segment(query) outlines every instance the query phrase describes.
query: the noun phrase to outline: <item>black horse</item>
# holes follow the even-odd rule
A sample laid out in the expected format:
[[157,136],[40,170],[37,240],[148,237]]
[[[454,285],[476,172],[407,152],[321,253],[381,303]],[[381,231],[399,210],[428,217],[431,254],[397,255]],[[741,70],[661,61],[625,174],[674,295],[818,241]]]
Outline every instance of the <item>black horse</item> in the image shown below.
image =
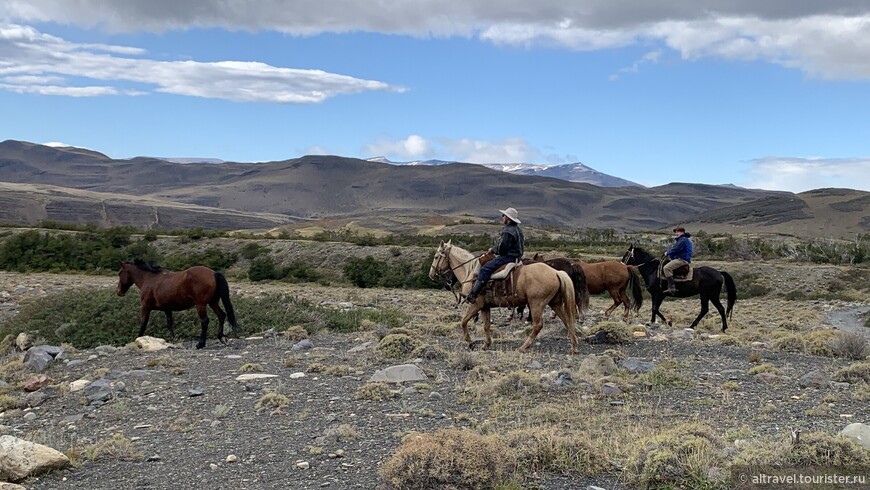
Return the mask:
[[[690,327],[694,329],[709,310],[709,302],[712,302],[721,316],[723,333],[727,328],[727,320],[730,316],[736,299],[736,287],[732,277],[726,272],[709,267],[694,267],[692,281],[676,282],[677,291],[674,297],[689,297],[700,294],[701,306],[701,311]],[[651,323],[655,322],[656,315],[669,324],[659,309],[666,295],[663,291],[667,288],[664,280],[657,277],[660,261],[641,248],[631,245],[623,257],[622,262],[628,265],[636,265],[643,276],[652,299],[652,312]],[[719,298],[724,283],[727,294],[727,309],[723,308]]]

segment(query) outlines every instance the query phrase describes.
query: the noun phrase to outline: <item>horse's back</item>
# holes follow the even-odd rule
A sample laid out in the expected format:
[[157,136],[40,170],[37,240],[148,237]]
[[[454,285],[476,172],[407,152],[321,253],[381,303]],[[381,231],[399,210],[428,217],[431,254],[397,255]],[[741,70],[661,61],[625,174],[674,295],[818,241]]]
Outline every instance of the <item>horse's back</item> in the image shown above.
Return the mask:
[[611,260],[601,262],[589,263],[578,261],[586,276],[587,286],[592,294],[597,294],[607,289],[613,285],[623,285],[628,281],[629,275],[627,266],[621,262]]
[[154,276],[152,280],[143,286],[142,293],[153,298],[154,306],[158,308],[168,308],[178,310],[186,309],[197,304],[207,304],[213,299],[217,286],[215,272],[210,268],[203,266],[194,266],[184,270],[176,272],[166,271]]

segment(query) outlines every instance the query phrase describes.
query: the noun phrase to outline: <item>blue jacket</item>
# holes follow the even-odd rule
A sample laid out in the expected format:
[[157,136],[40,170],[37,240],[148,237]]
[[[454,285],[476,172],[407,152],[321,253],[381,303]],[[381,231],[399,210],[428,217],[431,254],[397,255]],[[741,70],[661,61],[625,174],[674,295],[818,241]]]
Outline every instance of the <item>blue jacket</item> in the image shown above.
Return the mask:
[[675,244],[664,253],[671,259],[682,259],[690,263],[693,253],[693,245],[690,239],[691,235],[689,233],[685,233],[679,237],[675,238]]
[[504,226],[502,231],[499,243],[491,249],[493,253],[499,256],[508,256],[515,259],[523,257],[524,251],[524,237],[522,231],[515,222],[511,222]]

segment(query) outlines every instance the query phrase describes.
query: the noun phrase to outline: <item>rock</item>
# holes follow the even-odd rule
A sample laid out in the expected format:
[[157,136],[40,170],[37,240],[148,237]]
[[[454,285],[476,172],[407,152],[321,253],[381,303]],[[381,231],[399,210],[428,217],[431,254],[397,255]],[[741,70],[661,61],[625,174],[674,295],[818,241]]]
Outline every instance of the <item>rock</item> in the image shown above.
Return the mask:
[[69,367],[73,367],[78,366],[84,364],[85,361],[81,360],[71,360],[68,362],[66,362],[66,366]]
[[155,352],[175,347],[173,344],[167,343],[164,339],[146,336],[135,338],[134,343],[137,349],[143,352]]
[[556,376],[553,382],[555,386],[562,387],[567,387],[573,385],[573,378],[570,372],[566,371],[560,371]]
[[32,475],[37,475],[55,469],[63,468],[70,463],[69,459],[62,453],[50,447],[30,442],[8,435],[2,435],[0,439],[0,472],[10,481],[15,482],[20,481]]
[[157,462],[161,461],[162,458],[159,455],[155,454],[151,456],[149,456],[146,460],[146,462]]
[[213,471],[217,470],[219,467],[218,465],[214,463],[210,463],[209,466],[209,468]]
[[694,330],[687,328],[680,330],[676,330],[670,333],[670,337],[676,339],[684,339],[689,340],[693,338],[695,334]]
[[296,372],[289,375],[290,379],[297,379],[305,377],[305,373],[303,372]]
[[25,351],[29,349],[33,344],[33,339],[31,335],[26,332],[22,332],[17,335],[15,342],[15,346],[21,351]]
[[23,363],[33,370],[39,372],[45,370],[54,359],[54,357],[44,350],[36,348],[30,348],[25,354]]
[[22,418],[26,421],[33,421],[37,419],[38,417],[36,413],[34,412],[27,412]]
[[650,372],[656,367],[655,363],[648,361],[644,361],[638,358],[632,357],[619,361],[618,365],[633,374],[644,373]]
[[272,374],[256,373],[249,373],[240,375],[235,378],[238,381],[247,381],[261,379],[274,378],[279,376]]
[[310,466],[311,465],[307,462],[305,461],[301,461],[296,463],[296,467],[304,470],[309,468]]
[[80,379],[70,383],[70,392],[77,392],[82,390],[86,388],[92,381],[85,379]]
[[750,346],[754,349],[763,349],[767,347],[766,343],[764,342],[755,341],[750,344]]
[[47,375],[41,374],[41,375],[29,377],[25,382],[23,389],[27,392],[33,392],[38,390],[41,388],[50,384],[51,380]]
[[103,356],[107,356],[113,354],[119,350],[117,347],[109,345],[103,345],[95,348],[96,354]]
[[[44,393],[40,391],[36,391],[26,395],[23,402],[25,406],[32,407],[30,408],[37,407],[42,403],[50,397]],[[32,419],[27,419],[25,416],[25,420],[30,420]]]
[[767,372],[763,372],[755,375],[754,374],[754,378],[759,381],[766,383],[772,383],[784,381],[785,377],[771,373]]
[[870,449],[870,426],[862,423],[851,423],[841,430],[839,434],[851,439],[866,449]]
[[202,396],[204,392],[201,388],[197,388],[195,389],[189,389],[188,392],[188,396],[191,397],[195,397]]
[[442,397],[443,396],[439,393],[435,391],[433,391],[429,393],[428,398],[435,400],[441,399]]
[[830,384],[830,377],[821,370],[814,370],[802,376],[799,380],[799,385],[805,388],[809,387],[820,388],[827,388]]
[[602,395],[609,396],[617,396],[622,394],[624,392],[614,383],[605,383],[601,386],[600,390]]
[[418,366],[411,364],[405,364],[401,365],[396,365],[377,371],[370,377],[369,382],[378,382],[397,383],[429,380],[427,376]]
[[579,371],[582,377],[587,378],[597,378],[610,375],[616,372],[616,364],[610,356],[602,356],[590,355],[582,360]]
[[420,393],[413,387],[407,387],[402,390],[401,395],[406,396],[416,395]]
[[631,333],[634,338],[643,338],[647,336],[646,332],[642,331],[635,331]]
[[349,353],[354,353],[363,351],[368,350],[373,343],[372,341],[367,341],[360,345],[352,348],[347,351]]
[[112,391],[111,382],[106,379],[100,379],[93,382],[84,389],[83,394],[88,401],[92,403],[97,402],[104,402],[108,400],[112,397]]
[[238,461],[238,457],[236,455],[232,454],[231,454],[227,456],[225,461],[228,463],[234,463]]
[[313,347],[313,343],[308,339],[303,339],[292,346],[291,349],[293,351],[307,350],[312,348]]
[[4,482],[0,482],[0,490],[26,490],[26,488],[20,485],[19,485],[12,483]]
[[541,369],[544,367],[543,366],[539,361],[535,360],[533,360],[527,367],[530,369]]

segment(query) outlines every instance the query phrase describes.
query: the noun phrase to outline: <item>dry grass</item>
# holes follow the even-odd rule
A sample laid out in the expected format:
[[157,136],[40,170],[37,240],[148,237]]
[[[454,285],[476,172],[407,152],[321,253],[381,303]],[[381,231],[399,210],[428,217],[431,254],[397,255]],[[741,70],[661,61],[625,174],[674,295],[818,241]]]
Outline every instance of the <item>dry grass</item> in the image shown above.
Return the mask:
[[353,371],[351,367],[343,364],[337,365],[332,365],[314,362],[310,364],[307,369],[308,372],[315,373],[319,373],[332,376],[343,376],[347,375]]
[[142,454],[134,447],[133,442],[119,433],[115,433],[111,438],[98,441],[81,449],[81,454],[87,459],[93,461],[103,459],[130,461],[138,461],[143,458]]
[[423,345],[421,341],[416,338],[404,333],[390,333],[382,338],[377,348],[380,353],[385,357],[391,359],[406,359],[410,354]]
[[271,409],[275,411],[279,411],[288,406],[290,401],[287,396],[276,392],[268,392],[261,397],[255,405],[256,410],[267,409]]
[[358,388],[353,398],[360,400],[381,401],[388,399],[397,397],[399,395],[390,388],[388,384],[379,382],[370,382]]

